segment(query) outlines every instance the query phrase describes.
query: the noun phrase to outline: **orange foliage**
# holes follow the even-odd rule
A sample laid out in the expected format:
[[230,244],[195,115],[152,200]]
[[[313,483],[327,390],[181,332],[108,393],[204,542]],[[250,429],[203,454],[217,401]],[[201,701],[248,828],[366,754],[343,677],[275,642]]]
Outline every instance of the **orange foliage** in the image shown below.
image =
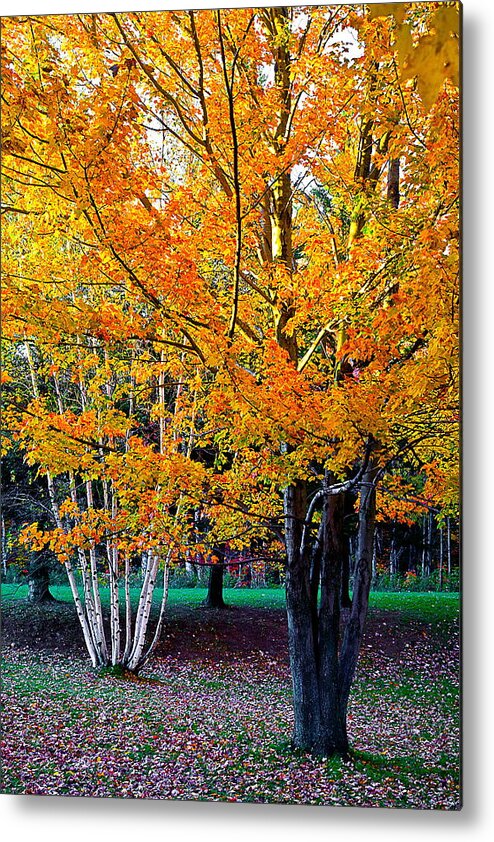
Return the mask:
[[[178,555],[200,539],[190,527],[190,511],[200,509],[210,522],[211,540],[245,540],[281,513],[280,490],[299,477],[348,476],[360,465],[369,436],[377,443],[375,457],[383,472],[405,469],[426,473],[425,496],[441,507],[457,505],[458,387],[458,93],[453,72],[434,79],[434,92],[422,82],[428,55],[421,32],[442,30],[442,50],[451,53],[454,31],[438,20],[437,3],[408,4],[400,21],[363,14],[361,6],[317,7],[291,11],[287,27],[269,10],[180,11],[4,19],[4,45],[4,336],[11,345],[3,378],[15,388],[6,418],[31,462],[58,480],[63,526],[49,537],[62,560],[76,548],[102,540],[118,540],[120,555],[170,545]],[[400,160],[399,208],[387,200],[387,174],[392,161]],[[274,60],[281,50],[290,57],[287,79],[278,78]],[[383,511],[408,517],[415,503],[392,507],[383,490]],[[289,208],[276,206],[286,173],[291,175]],[[280,257],[278,237],[290,237],[291,260]],[[370,170],[362,170],[366,131],[371,139]],[[403,54],[404,29],[416,40],[413,54]],[[45,539],[31,526],[24,534],[33,547]],[[73,499],[67,490],[70,475],[81,485]],[[99,488],[97,500],[86,496],[84,482]],[[397,58],[409,69],[397,75]]]

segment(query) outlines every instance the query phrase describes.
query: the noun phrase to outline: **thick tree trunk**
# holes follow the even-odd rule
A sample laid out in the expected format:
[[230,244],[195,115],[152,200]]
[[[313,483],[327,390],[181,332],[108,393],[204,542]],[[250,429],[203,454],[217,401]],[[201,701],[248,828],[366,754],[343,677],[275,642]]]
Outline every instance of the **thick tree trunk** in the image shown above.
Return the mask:
[[[344,499],[342,495],[330,497],[325,501],[322,526],[318,535],[321,546],[317,548],[310,577],[308,559],[301,542],[303,525],[306,514],[306,483],[298,482],[285,491],[285,503],[287,562],[286,586],[290,660],[293,688],[294,718],[293,746],[318,756],[345,755],[349,752],[345,718],[342,713],[338,676],[338,654],[342,561],[345,554],[343,528]],[[319,583],[321,592],[318,606],[317,595]]]
[[375,517],[374,469],[368,469],[363,476],[359,513],[358,547],[353,598],[350,611],[346,613],[346,623],[342,643],[340,648],[340,620],[343,594],[342,589],[343,569],[348,557],[347,537],[344,529],[345,494],[329,495],[324,500],[322,521],[311,566],[303,539],[303,528],[307,518],[306,487],[301,480],[286,490],[284,499],[287,561],[286,586],[289,649],[293,689],[294,721],[292,746],[317,756],[347,755],[349,751],[346,719],[349,695],[354,676],[366,618],[370,586]]
[[302,537],[303,525],[306,513],[306,482],[298,481],[286,489],[284,496],[285,532],[287,559],[286,582],[287,618],[288,626],[288,643],[293,690],[294,724],[292,743],[295,748],[312,752],[320,733],[319,689],[317,675],[309,567],[308,560],[302,547]]
[[320,736],[313,750],[317,754],[328,756],[336,754],[347,755],[349,749],[345,717],[342,704],[339,677],[340,604],[341,594],[343,561],[347,552],[345,544],[344,526],[345,494],[327,498],[323,512],[324,534],[321,574],[321,593],[319,610],[318,637],[318,669],[320,708]]

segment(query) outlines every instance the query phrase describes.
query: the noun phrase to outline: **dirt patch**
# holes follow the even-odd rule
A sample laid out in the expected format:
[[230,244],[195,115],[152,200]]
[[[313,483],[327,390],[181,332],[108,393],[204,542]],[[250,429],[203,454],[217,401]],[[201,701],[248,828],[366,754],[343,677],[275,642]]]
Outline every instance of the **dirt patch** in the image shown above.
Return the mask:
[[212,610],[197,608],[175,618],[171,617],[165,625],[162,641],[159,648],[159,653],[196,660],[215,653],[217,659],[230,656],[243,657],[259,650],[273,658],[287,659],[287,639],[286,616],[284,611],[260,608],[234,608]]
[[[286,614],[283,610],[246,607],[232,607],[221,610],[182,606],[169,609],[157,655],[180,659],[199,660],[204,658],[216,660],[247,657],[258,651],[283,663],[288,663]],[[63,652],[85,652],[84,642],[74,607],[66,603],[50,603],[36,608],[20,600],[2,605],[2,639],[5,646],[50,653]],[[363,645],[363,654],[373,652],[392,658],[401,656],[407,648],[436,640],[440,643],[440,631],[431,624],[402,618],[399,612],[375,610],[369,612]]]

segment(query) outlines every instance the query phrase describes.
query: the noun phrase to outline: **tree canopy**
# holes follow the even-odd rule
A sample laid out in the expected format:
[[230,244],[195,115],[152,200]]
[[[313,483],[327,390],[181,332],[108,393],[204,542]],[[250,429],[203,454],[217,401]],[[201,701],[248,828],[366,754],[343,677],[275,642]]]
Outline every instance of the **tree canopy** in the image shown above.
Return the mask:
[[105,551],[116,580],[136,556],[149,553],[157,570],[192,552],[211,551],[224,542],[241,548],[253,536],[275,537],[301,553],[315,548],[322,502],[354,490],[362,498],[371,483],[379,516],[409,517],[425,500],[446,515],[458,507],[458,250],[458,3],[423,3],[227,9],[8,18],[3,24],[3,155],[4,395],[8,442],[45,476],[53,510],[51,529],[28,523],[24,535],[31,548],[51,547],[65,565]]

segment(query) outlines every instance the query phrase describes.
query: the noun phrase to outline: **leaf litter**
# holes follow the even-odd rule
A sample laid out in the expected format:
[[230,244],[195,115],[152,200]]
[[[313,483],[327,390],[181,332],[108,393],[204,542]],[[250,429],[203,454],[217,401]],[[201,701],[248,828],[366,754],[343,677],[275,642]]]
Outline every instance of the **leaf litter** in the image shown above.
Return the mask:
[[[2,735],[3,792],[41,795],[221,801],[451,810],[460,808],[459,634],[456,621],[436,629],[430,622],[412,627],[391,612],[372,612],[350,704],[348,722],[353,754],[350,760],[315,758],[291,751],[289,740],[293,722],[284,619],[282,612],[272,612],[271,639],[256,638],[254,625],[246,645],[225,650],[217,625],[197,614],[194,619],[202,645],[187,656],[187,634],[165,636],[158,656],[137,679],[102,676],[90,669],[77,645],[63,652],[4,643]],[[246,617],[238,610],[228,614],[228,638],[241,637]],[[277,627],[279,632],[276,644],[272,637]]]

